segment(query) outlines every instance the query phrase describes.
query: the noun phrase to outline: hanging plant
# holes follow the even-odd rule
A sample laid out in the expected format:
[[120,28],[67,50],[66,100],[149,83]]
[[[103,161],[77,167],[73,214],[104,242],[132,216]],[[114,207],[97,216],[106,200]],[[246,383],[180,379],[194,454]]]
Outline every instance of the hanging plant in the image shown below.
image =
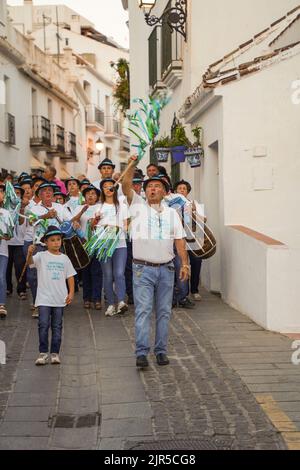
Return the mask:
[[125,116],[130,107],[130,76],[129,63],[126,59],[120,58],[117,63],[111,61],[111,67],[117,72],[118,76],[115,87],[114,88],[113,97],[115,101],[116,108],[121,111],[124,116]]
[[170,138],[168,136],[159,139],[154,142],[154,148],[156,157],[158,162],[164,163],[168,161],[169,156],[170,152],[171,142]]
[[195,138],[195,140],[194,144],[190,146],[186,149],[185,154],[189,163],[192,169],[193,168],[200,167],[201,165],[201,159],[204,155],[204,151],[202,145],[203,130],[202,127],[197,127],[191,130]]
[[173,158],[176,163],[181,163],[185,161],[185,152],[187,148],[191,146],[191,144],[188,138],[187,138],[184,126],[181,125],[183,124],[177,124],[177,125],[174,132],[173,137],[171,140],[171,149]]

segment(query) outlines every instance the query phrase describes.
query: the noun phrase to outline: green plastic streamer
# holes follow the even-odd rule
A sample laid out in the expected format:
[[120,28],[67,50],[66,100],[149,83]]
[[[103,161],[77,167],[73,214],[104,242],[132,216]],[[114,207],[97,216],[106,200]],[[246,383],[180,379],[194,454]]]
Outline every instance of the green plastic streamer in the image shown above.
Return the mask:
[[132,146],[137,149],[139,162],[145,154],[147,147],[151,145],[159,133],[160,125],[160,117],[162,109],[168,104],[171,98],[169,94],[163,94],[156,98],[149,97],[148,101],[140,99],[136,99],[132,102],[139,104],[139,109],[127,117],[131,126],[128,130],[139,140],[139,144]]
[[89,255],[91,257],[95,256],[100,261],[106,262],[113,256],[114,252],[117,247],[119,243],[120,235],[120,231],[119,227],[109,226],[104,226],[102,227],[98,227],[96,231],[86,243],[85,243],[84,247]]

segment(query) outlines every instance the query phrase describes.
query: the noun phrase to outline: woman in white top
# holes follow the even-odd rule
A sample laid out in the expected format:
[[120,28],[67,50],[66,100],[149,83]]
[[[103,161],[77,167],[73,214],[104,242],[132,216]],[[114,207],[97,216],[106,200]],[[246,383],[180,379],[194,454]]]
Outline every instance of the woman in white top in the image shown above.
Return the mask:
[[[97,260],[96,256],[93,256],[89,265],[81,271],[82,275],[83,289],[83,295],[84,307],[88,309],[94,306],[96,310],[101,310],[102,284],[102,273],[100,261]],[[100,209],[99,201],[100,191],[91,184],[82,191],[82,194],[85,199],[85,205],[77,207],[74,213],[75,219],[74,217],[73,222],[78,223],[81,231],[85,239],[88,239],[89,223],[95,218],[96,214]]]
[[[194,247],[191,242],[188,248],[188,252],[190,260],[191,268],[191,276],[190,285],[192,297],[194,301],[200,301],[203,299],[199,293],[200,274],[201,274],[202,259],[195,256],[191,250],[193,248],[197,249],[197,243]],[[190,194],[192,188],[190,184],[186,181],[182,180],[177,183],[174,188],[176,193],[182,195],[189,200],[190,204],[191,212],[194,210],[199,217],[204,220],[204,212],[202,206],[196,201],[188,199],[188,195]],[[191,237],[187,236],[187,240]]]
[[[116,314],[123,314],[129,309],[125,302],[126,292],[125,271],[127,256],[126,237],[128,216],[128,210],[126,205],[118,199],[118,187],[113,179],[106,179],[101,181],[100,186],[101,195],[100,196],[101,207],[93,222],[93,227],[110,226],[119,227],[120,231],[119,243],[112,257],[106,262],[101,262],[104,281],[104,287],[107,300],[109,305],[105,316],[113,316]],[[117,299],[117,310],[115,307],[115,295]],[[115,292],[114,294],[113,283],[115,286]]]
[[7,241],[11,238],[11,234],[13,230],[13,222],[11,218],[10,213],[6,210],[2,208],[5,192],[5,185],[1,184],[0,187],[0,245],[0,318],[6,318],[7,314],[7,311],[5,307],[6,301],[6,291],[7,287],[6,282],[6,273],[8,261],[8,248]]

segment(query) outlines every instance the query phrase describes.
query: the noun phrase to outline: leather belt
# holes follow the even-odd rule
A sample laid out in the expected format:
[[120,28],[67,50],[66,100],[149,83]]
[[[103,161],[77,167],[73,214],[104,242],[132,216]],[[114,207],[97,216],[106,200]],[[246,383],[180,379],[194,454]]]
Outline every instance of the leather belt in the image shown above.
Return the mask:
[[145,266],[154,267],[158,267],[165,266],[171,263],[173,260],[168,261],[170,262],[164,263],[152,263],[147,261],[139,260],[134,259],[133,262],[135,264]]

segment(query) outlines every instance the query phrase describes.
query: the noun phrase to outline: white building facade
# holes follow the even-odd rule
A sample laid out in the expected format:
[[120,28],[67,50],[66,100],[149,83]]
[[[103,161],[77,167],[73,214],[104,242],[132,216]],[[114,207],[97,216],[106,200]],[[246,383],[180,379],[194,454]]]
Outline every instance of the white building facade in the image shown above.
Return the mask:
[[[5,1],[1,0],[2,26],[6,39],[1,39],[1,71],[3,103],[1,107],[2,131],[0,153],[0,167],[10,172],[16,172],[41,169],[50,164],[55,166],[61,178],[83,174],[95,180],[98,176],[97,166],[100,160],[106,156],[112,157],[118,170],[128,153],[128,138],[123,132],[123,121],[114,107],[112,95],[115,81],[114,71],[110,65],[110,61],[117,61],[120,57],[128,58],[128,52],[96,31],[91,23],[65,6],[51,6],[37,7],[30,1],[25,0],[22,6],[8,8],[9,14],[7,19]],[[103,150],[100,155],[95,145],[99,137],[103,143]],[[57,11],[61,18],[58,29],[56,23]],[[96,63],[96,57],[101,57],[101,62]],[[60,38],[58,48],[57,35],[58,31]],[[12,135],[7,137],[8,127]]]
[[[167,167],[174,177],[187,179],[193,185],[193,197],[204,203],[209,223],[217,236],[218,252],[212,259],[203,263],[202,284],[211,291],[221,293],[223,299],[267,329],[289,333],[300,331],[297,293],[300,288],[300,224],[297,218],[299,169],[299,107],[297,103],[297,81],[299,77],[299,13],[297,1],[255,1],[247,2],[214,0],[208,4],[198,0],[187,0],[186,40],[178,33],[171,33],[165,27],[152,30],[147,24],[137,2],[123,0],[123,6],[129,9],[131,81],[131,96],[142,98],[163,88],[172,89],[172,100],[162,114],[161,134],[169,134],[174,115],[185,125],[188,135],[193,127],[202,126],[204,133],[204,155],[200,169],[191,169],[186,161],[175,168],[169,161]],[[167,7],[174,6],[176,2],[158,0],[151,13],[159,17]]]

